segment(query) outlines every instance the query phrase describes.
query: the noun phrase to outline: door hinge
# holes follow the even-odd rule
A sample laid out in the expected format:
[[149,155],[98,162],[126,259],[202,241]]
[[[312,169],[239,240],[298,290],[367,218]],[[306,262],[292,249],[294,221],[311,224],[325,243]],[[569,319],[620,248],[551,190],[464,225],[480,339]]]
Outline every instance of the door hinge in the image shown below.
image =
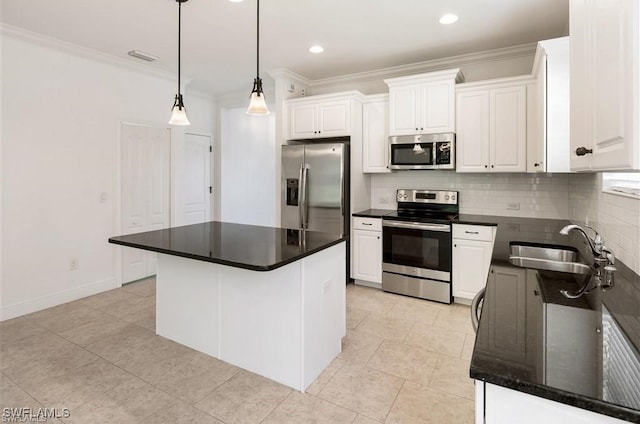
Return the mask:
[[209,151],[212,152],[212,146],[209,146]]
[[212,194],[212,186],[209,186],[209,193]]

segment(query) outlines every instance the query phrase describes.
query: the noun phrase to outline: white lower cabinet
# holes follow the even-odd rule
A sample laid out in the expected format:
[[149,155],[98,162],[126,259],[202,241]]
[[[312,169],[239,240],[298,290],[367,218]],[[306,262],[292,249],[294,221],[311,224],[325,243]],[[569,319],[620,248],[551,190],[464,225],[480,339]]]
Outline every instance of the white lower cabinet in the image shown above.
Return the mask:
[[458,300],[471,300],[486,284],[488,272],[490,266],[495,235],[495,227],[470,225],[453,224],[453,233],[452,272],[452,290],[454,298]]
[[382,284],[382,223],[380,218],[372,218],[354,217],[353,220],[354,227],[353,250],[354,259],[352,263],[353,265],[352,277],[357,280],[378,284]]
[[627,422],[615,418],[550,400],[492,384],[476,381],[476,424],[502,424],[506,423],[533,424],[543,423],[548,424],[621,424]]

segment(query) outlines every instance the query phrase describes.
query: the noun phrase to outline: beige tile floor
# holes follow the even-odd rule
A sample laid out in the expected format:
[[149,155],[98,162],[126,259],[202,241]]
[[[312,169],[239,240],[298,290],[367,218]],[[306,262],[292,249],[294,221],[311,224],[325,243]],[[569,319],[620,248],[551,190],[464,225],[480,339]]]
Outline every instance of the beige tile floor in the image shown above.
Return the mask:
[[347,334],[343,341],[343,351],[303,394],[269,380],[155,335],[155,279],[147,279],[104,293],[0,323],[0,406],[15,408],[70,408],[70,417],[48,422],[81,423],[196,423],[213,424],[390,423],[473,423],[473,383],[468,377],[469,361],[474,340],[467,306],[444,305],[391,294],[351,284],[347,286]]

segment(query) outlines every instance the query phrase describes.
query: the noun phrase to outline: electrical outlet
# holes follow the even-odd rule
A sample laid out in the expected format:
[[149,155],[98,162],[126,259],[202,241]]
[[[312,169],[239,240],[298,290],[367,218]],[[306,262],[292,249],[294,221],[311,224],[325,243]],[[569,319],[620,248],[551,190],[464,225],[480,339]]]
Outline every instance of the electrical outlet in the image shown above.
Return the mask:
[[509,210],[520,210],[520,203],[518,202],[510,202],[512,203],[507,203],[506,209]]
[[78,258],[71,258],[69,264],[69,269],[72,270],[77,270],[78,268]]
[[389,196],[380,196],[379,199],[379,203],[382,204],[388,204],[389,202]]
[[328,281],[323,282],[322,287],[322,293],[323,295],[328,293],[331,287],[331,280],[326,280]]

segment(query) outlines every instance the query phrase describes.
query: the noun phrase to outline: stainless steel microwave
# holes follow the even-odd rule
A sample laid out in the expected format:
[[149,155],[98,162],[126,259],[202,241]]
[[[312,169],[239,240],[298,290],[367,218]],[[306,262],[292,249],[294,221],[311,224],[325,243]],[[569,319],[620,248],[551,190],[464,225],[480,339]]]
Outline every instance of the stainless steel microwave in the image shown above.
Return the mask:
[[448,169],[455,169],[455,133],[442,133],[440,134],[435,134],[404,136],[395,136],[389,137],[389,159],[390,161],[389,168],[393,170]]

